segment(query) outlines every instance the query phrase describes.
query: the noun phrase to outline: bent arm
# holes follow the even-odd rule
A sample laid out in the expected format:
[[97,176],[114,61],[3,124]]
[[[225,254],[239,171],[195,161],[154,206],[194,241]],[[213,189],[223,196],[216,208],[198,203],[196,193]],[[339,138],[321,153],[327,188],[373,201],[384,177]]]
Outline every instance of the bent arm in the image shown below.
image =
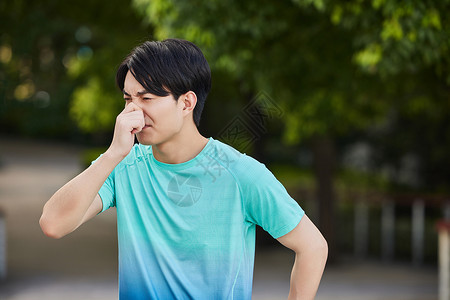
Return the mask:
[[54,238],[60,238],[70,233],[76,229],[82,224],[100,212],[102,208],[102,203],[100,198],[98,192],[105,181],[117,164],[121,161],[120,157],[113,155],[107,152],[88,168],[70,181],[61,188],[48,200],[43,209],[43,212],[39,222],[44,233],[48,236]]
[[305,214],[299,224],[289,233],[277,239],[282,244],[295,252],[295,260],[291,275],[289,299],[300,299],[304,300],[314,299],[324,270],[328,254],[328,247],[326,241],[320,232]]
[[130,151],[133,145],[135,133],[141,131],[145,124],[142,110],[136,105],[131,103],[126,105],[124,109],[117,117],[114,132],[113,140],[108,150],[92,165],[57,191],[44,206],[43,212],[39,222],[44,233],[49,237],[58,238],[62,237],[73,231],[102,210],[102,202],[98,193],[101,187],[111,172]]

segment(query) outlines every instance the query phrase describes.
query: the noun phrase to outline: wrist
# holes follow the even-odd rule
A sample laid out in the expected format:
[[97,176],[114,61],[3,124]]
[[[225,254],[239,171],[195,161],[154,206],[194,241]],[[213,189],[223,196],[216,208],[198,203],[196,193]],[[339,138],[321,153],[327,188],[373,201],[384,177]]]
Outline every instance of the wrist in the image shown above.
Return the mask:
[[109,160],[111,160],[118,163],[124,159],[127,155],[129,153],[123,153],[122,151],[118,151],[115,149],[111,147],[106,150],[106,152],[102,155]]

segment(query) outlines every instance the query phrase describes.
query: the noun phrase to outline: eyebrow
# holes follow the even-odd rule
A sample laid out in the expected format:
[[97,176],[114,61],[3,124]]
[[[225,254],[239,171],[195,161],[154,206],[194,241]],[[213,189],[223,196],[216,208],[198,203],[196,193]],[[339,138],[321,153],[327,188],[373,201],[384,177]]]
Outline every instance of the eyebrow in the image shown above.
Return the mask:
[[[137,96],[141,96],[146,94],[150,94],[151,93],[145,90],[141,90],[143,91],[138,91],[136,94]],[[129,93],[124,90],[123,89],[123,94],[127,96],[131,96]]]

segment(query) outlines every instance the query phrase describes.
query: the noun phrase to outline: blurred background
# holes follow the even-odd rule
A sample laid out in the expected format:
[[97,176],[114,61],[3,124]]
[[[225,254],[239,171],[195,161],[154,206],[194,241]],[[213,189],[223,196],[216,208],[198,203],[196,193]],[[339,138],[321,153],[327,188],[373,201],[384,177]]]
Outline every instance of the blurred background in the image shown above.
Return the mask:
[[[41,233],[38,222],[44,204],[57,189],[81,171],[109,145],[116,116],[123,107],[122,96],[114,83],[115,69],[132,48],[146,40],[173,37],[191,40],[202,49],[211,66],[213,83],[200,124],[200,133],[223,141],[265,163],[318,226],[328,241],[331,255],[316,299],[438,299],[438,243],[437,220],[450,220],[450,29],[448,0],[410,1],[382,0],[249,0],[245,1],[115,0],[67,1],[45,0],[9,0],[0,3],[0,299],[117,299],[117,247],[114,209],[102,214],[61,240],[51,240]],[[260,229],[257,236],[254,299],[287,299],[293,255]]]

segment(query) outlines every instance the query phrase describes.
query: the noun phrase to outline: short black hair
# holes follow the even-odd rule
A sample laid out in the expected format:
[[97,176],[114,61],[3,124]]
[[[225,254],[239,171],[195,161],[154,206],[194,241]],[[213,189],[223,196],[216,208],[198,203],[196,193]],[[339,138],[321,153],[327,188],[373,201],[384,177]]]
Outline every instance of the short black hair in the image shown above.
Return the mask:
[[171,93],[177,101],[179,96],[189,91],[193,91],[197,96],[197,103],[194,109],[193,116],[194,122],[198,128],[206,98],[211,88],[211,73],[209,65],[201,50],[192,42],[180,39],[168,39],[161,41],[147,41],[135,48],[124,60],[118,68],[116,75],[116,83],[123,93],[125,77],[129,70],[137,81],[150,93],[159,96],[167,96]]

